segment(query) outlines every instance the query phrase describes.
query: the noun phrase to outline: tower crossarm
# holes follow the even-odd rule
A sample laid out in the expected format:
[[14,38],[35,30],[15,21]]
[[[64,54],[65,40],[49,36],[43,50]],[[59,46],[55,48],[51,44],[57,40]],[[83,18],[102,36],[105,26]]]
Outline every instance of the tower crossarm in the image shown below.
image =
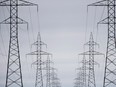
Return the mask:
[[108,4],[108,0],[102,0],[88,5],[89,6],[110,6],[108,5],[112,6],[116,6],[116,5],[112,5]]
[[[24,20],[18,17],[17,18],[18,22],[17,23],[20,24],[27,24],[29,23]],[[0,24],[10,24],[11,23],[10,21],[10,17],[4,20],[5,21],[0,22]],[[14,23],[16,22],[12,22],[13,23]]]
[[[32,52],[25,55],[38,55],[38,51],[36,51]],[[50,53],[43,51],[41,51],[40,54],[43,55],[52,55]]]
[[[104,54],[96,51],[92,51],[92,54],[95,55],[104,55]],[[90,55],[91,54],[90,51],[86,51],[86,52],[81,53],[78,55]]]
[[110,21],[110,24],[116,24],[116,18],[116,17],[112,17],[110,18],[115,20],[115,21],[110,20],[108,21],[109,18],[108,17],[98,22],[98,24],[109,24]]
[[[12,4],[12,6],[36,6],[38,7],[38,5],[24,0],[18,0],[18,3],[15,5],[16,4]],[[5,0],[0,2],[0,6],[11,6],[10,1],[11,0]]]

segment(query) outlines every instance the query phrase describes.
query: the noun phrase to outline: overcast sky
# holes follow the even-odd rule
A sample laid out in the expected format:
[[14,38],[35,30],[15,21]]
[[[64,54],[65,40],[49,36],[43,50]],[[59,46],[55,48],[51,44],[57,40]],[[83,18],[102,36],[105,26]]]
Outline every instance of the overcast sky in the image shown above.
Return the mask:
[[[100,48],[96,50],[105,53],[106,51],[106,46],[107,28],[103,25],[99,25],[99,27],[97,30],[97,22],[101,19],[106,17],[105,15],[105,11],[104,7],[97,7],[99,8],[93,7],[89,7],[87,12],[87,5],[93,2],[98,1],[96,0],[29,0],[29,1],[34,3],[38,3],[39,7],[39,10],[37,14],[37,11],[36,6],[30,7],[20,7],[19,10],[19,17],[29,22],[29,28],[27,31],[26,26],[27,25],[21,25],[19,29],[20,54],[21,56],[22,69],[23,77],[24,87],[32,87],[34,86],[35,78],[35,68],[31,68],[31,63],[34,62],[35,58],[33,57],[26,57],[25,55],[30,52],[31,52],[30,45],[35,41],[37,36],[37,32],[40,31],[43,42],[45,42],[48,46],[48,47],[47,51],[53,54],[53,58],[51,59],[55,62],[54,66],[59,70],[57,72],[59,77],[61,81],[62,87],[73,87],[74,85],[74,78],[76,77],[76,73],[78,73],[74,70],[80,66],[79,62],[81,61],[82,57],[78,57],[78,54],[83,52],[84,51],[83,46],[84,43],[89,40],[90,31],[91,32],[93,32],[94,40],[98,42],[100,44]],[[0,31],[0,55],[1,53],[0,57],[0,87],[4,87],[5,83],[6,73],[6,69],[9,39],[9,26],[3,25],[2,24]],[[102,87],[103,80],[104,64],[104,59],[106,59],[102,56],[99,56],[95,57],[95,60],[100,63],[100,67],[96,65],[96,82],[97,86]],[[9,17],[9,12],[7,8],[6,7],[2,7],[0,8],[0,12],[1,18],[0,16],[0,21],[3,21],[4,19]],[[88,50],[87,46],[85,50]],[[103,13],[104,10],[104,15]]]

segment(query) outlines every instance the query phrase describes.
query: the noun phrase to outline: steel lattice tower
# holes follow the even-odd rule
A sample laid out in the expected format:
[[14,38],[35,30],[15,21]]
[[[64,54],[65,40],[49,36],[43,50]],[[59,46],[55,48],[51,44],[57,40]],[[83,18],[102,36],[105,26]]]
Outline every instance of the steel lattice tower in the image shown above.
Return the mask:
[[83,87],[86,87],[86,75],[87,77],[86,71],[87,69],[86,64],[86,60],[85,55],[83,55],[82,68],[83,75],[82,73],[83,77]]
[[46,83],[46,87],[51,87],[50,82],[50,58],[48,54],[46,64],[46,76],[47,74]]
[[55,73],[55,69],[53,67],[51,74],[51,78],[50,76],[51,80],[51,85],[52,87],[56,87],[56,85],[55,78],[57,74]]
[[76,69],[79,70],[78,77],[74,79],[76,80],[75,86],[76,86],[78,82],[78,86],[81,87],[86,87],[86,76],[87,76],[86,72],[87,68],[86,65],[87,61],[86,60],[85,55],[83,55],[83,60],[81,61],[82,65],[82,67]]
[[89,65],[89,69],[88,82],[88,87],[96,87],[95,79],[95,75],[94,66],[96,63],[94,60],[94,55],[103,55],[103,54],[98,52],[94,50],[95,45],[99,45],[95,42],[94,41],[93,36],[91,32],[89,42],[88,42],[84,45],[88,45],[89,47],[89,51],[79,54],[82,55],[89,55],[89,59],[88,63]]
[[36,46],[36,51],[32,52],[26,55],[36,55],[37,59],[36,60],[33,64],[37,65],[36,66],[36,76],[35,87],[43,87],[43,82],[42,69],[42,64],[44,64],[44,62],[42,60],[42,56],[45,55],[49,55],[49,53],[42,51],[42,46],[47,44],[45,44],[45,43],[41,41],[41,37],[39,32],[37,38],[37,41],[32,44],[32,45]]
[[103,87],[115,87],[116,85],[116,73],[115,75],[116,69],[116,39],[115,35],[116,29],[115,31],[116,27],[116,24],[115,26],[116,22],[116,18],[115,14],[116,14],[115,12],[116,8],[115,10],[116,3],[115,3],[116,1],[114,0],[103,0],[89,5],[90,6],[106,6],[107,8],[107,17],[98,23],[101,24],[107,24],[108,32],[107,43],[106,58],[105,65],[104,80]]
[[[83,57],[82,62],[81,60],[82,66],[79,68],[76,69],[79,70],[79,74],[78,72],[79,76],[75,79],[76,81],[75,86],[83,87],[87,87],[86,84],[87,77],[86,79],[87,75],[86,70],[88,69],[86,65],[87,65],[87,63],[85,55],[83,55]],[[81,53],[80,55],[82,55]]]
[[51,67],[51,63],[53,63],[50,59],[50,54],[51,56],[50,52],[47,56],[47,60],[43,63],[46,64],[46,67],[42,68],[42,70],[46,70],[46,87],[51,87],[51,70],[54,68]]
[[80,69],[82,73],[82,77],[83,87],[86,87],[86,82],[87,72],[86,74],[87,67],[86,66],[87,62],[85,56],[86,55],[83,55],[83,59],[81,63],[82,63],[82,67]]
[[58,77],[56,72],[54,71],[57,69],[53,68],[52,67],[51,78],[51,86],[54,87],[61,87],[60,79]]
[[6,83],[5,87],[23,87],[22,76],[21,66],[20,55],[19,45],[18,36],[18,24],[27,24],[27,22],[26,22],[22,19],[18,17],[18,7],[21,6],[32,6],[37,5],[23,0],[5,0],[0,2],[0,6],[9,6],[10,8],[10,17],[5,20],[2,22],[0,23],[3,24],[10,24],[10,35],[9,48],[8,57],[7,70],[6,79]]
[[74,87],[84,87],[83,78],[83,73],[80,69],[80,71],[77,75],[77,78],[75,78],[75,83]]

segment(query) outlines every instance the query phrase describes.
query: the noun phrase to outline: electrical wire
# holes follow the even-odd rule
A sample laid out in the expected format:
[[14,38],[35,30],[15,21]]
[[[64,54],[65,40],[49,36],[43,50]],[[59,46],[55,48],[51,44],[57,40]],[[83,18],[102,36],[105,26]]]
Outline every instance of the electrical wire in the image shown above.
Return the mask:
[[[97,7],[95,5],[95,11],[93,21],[93,32],[92,32],[94,36],[93,37],[95,36],[95,31],[96,27],[95,29],[96,23],[96,19]],[[96,51],[96,47],[95,45],[95,49]]]
[[[1,53],[1,54],[4,58],[3,57],[4,61],[5,62],[6,62],[7,56],[7,54],[4,42],[3,37],[1,30],[1,24],[0,26],[0,34],[1,40],[3,47],[4,51],[4,55],[3,53],[1,48],[0,47]],[[3,14],[4,18],[6,18],[5,15],[4,8],[2,6],[2,10],[1,10]],[[7,27],[6,26],[6,28],[7,28]],[[8,31],[7,32],[8,34]]]
[[7,53],[5,49],[5,45],[4,42],[1,31],[1,26],[0,28],[0,32],[1,42],[2,42],[5,53],[6,55]]
[[[31,27],[32,34],[31,32],[33,41],[34,43],[36,41],[34,37],[34,32],[32,20],[32,16],[30,6],[29,9],[29,15],[30,19]],[[31,56],[31,61],[35,61],[34,60]],[[30,39],[29,35],[30,35],[28,31],[28,36]],[[30,52],[32,50],[31,46],[30,48]]]
[[[99,26],[98,28],[99,25],[97,23],[97,27],[96,38],[96,43],[98,38]],[[100,18],[101,21],[103,18],[103,16],[105,12],[104,13],[105,9],[105,5],[103,8],[102,14]]]
[[[97,23],[97,27],[96,36],[96,43],[98,38],[98,34],[99,28],[98,27],[99,25]],[[105,6],[103,6],[103,9],[102,14],[100,18],[101,21],[102,19],[104,14],[105,8]],[[95,0],[97,1],[99,0]]]
[[88,8],[87,6],[86,15],[86,23],[85,34],[85,42],[86,44],[86,40],[88,28]]
[[32,21],[32,19],[31,10],[29,6],[29,13],[31,26],[32,33],[33,37],[33,41],[35,41],[34,34],[33,26]]
[[[38,28],[38,32],[40,32],[40,26],[39,15],[39,10],[38,8],[37,15],[37,20]],[[37,2],[39,3],[39,0]],[[39,9],[39,4],[38,6]]]
[[[3,37],[2,39],[3,45],[5,51],[5,55],[7,55],[6,48],[5,47]],[[2,6],[3,11],[2,9],[4,17],[5,18],[6,18],[5,11],[4,13],[4,8]],[[8,26],[4,26],[7,28],[5,29],[9,29]],[[8,30],[5,31],[7,31],[7,35],[9,35],[8,32],[9,34]],[[2,38],[2,33],[0,31],[1,35]],[[0,26],[0,28],[1,28],[1,27]]]
[[95,5],[95,12],[93,22],[93,35],[94,33],[96,22],[96,17],[97,7]]
[[[5,7],[2,7],[3,11],[4,18],[6,18],[6,16],[4,8]],[[4,6],[7,7],[8,14],[9,13],[11,12],[9,11],[7,6]],[[4,26],[7,28],[5,29],[9,29],[8,26]],[[7,30],[7,34],[9,34],[8,30]]]

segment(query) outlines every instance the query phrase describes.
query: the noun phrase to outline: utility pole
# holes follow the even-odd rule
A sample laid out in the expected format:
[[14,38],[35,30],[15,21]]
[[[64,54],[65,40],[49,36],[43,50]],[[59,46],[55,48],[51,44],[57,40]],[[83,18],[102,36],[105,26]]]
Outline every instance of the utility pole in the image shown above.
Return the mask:
[[98,52],[94,50],[95,45],[99,45],[95,42],[94,41],[93,36],[91,32],[89,42],[88,42],[84,45],[88,45],[89,47],[89,51],[87,51],[83,53],[79,54],[82,55],[89,55],[89,59],[88,63],[89,65],[89,69],[88,82],[88,87],[96,87],[95,76],[95,71],[94,67],[96,63],[94,60],[94,55],[103,55],[103,54]]
[[116,34],[116,24],[115,26],[116,22],[116,11],[115,13],[116,7],[115,9],[116,5],[116,1],[114,0],[101,0],[103,1],[99,1],[95,3],[90,4],[89,6],[106,6],[107,8],[107,17],[99,22],[99,24],[107,24],[108,33],[107,36],[107,45],[106,56],[105,65],[104,78],[103,87],[115,87],[116,85],[116,73],[115,75],[116,69],[116,39],[115,34],[116,36],[115,32]]
[[9,7],[10,11],[10,17],[6,19],[2,22],[0,23],[3,24],[10,24],[10,35],[9,48],[8,57],[7,70],[6,79],[6,83],[5,87],[23,87],[22,74],[21,68],[20,53],[19,47],[18,32],[19,24],[27,24],[27,22],[26,22],[22,19],[18,17],[18,7],[21,6],[34,6],[38,4],[33,4],[33,3],[22,0],[5,0],[0,2],[0,6],[9,6],[10,8]]
[[42,51],[42,46],[47,44],[45,44],[45,43],[41,41],[41,37],[39,32],[37,38],[37,41],[32,44],[32,45],[36,46],[36,51],[32,52],[26,55],[36,55],[36,59],[37,58],[35,62],[32,64],[36,65],[36,76],[35,87],[43,87],[43,82],[42,69],[42,64],[44,64],[44,62],[42,60],[42,56],[44,55],[48,56],[46,55],[49,55],[49,53]]

